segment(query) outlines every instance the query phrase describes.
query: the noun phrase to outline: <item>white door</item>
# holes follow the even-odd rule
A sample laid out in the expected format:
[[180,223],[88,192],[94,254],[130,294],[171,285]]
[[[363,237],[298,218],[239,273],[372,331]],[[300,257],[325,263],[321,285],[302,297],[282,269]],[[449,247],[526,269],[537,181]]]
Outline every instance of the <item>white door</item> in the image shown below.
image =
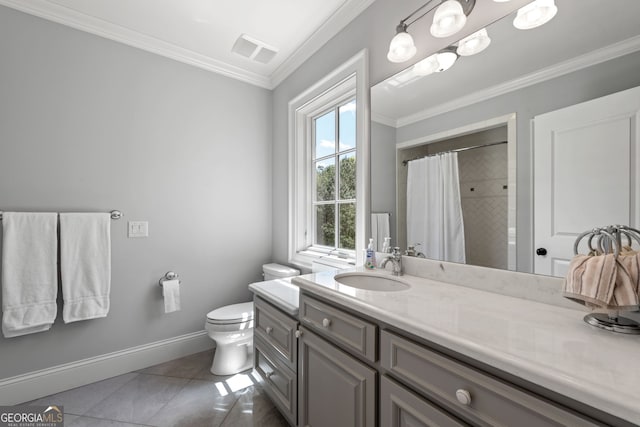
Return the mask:
[[637,228],[640,224],[640,183],[639,179],[640,167],[640,86],[590,101],[534,117],[534,273],[565,277],[569,261],[573,255],[573,247],[576,237],[583,232],[601,226],[619,224]]

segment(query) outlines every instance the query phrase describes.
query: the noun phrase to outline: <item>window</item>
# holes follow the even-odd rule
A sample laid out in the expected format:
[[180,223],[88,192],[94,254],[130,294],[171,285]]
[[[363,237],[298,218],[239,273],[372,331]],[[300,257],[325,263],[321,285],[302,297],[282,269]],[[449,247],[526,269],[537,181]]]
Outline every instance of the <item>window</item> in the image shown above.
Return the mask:
[[313,150],[312,168],[315,172],[312,187],[312,210],[313,214],[312,227],[314,231],[312,245],[325,247],[331,250],[336,249],[345,253],[355,250],[356,186],[356,100],[352,99],[339,105],[313,119],[313,136],[312,140]]
[[289,257],[288,262],[308,269],[315,258],[331,258],[335,261],[361,265],[363,260],[362,250],[365,246],[365,230],[368,211],[369,152],[368,141],[368,82],[366,76],[366,52],[365,50],[289,103]]

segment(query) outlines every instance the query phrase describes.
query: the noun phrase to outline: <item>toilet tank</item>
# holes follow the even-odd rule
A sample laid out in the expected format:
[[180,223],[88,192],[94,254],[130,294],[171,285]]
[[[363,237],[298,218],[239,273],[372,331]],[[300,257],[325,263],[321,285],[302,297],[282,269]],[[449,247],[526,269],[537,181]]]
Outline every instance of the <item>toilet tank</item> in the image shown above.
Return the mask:
[[273,263],[262,265],[264,281],[291,277],[300,275],[300,271],[296,269],[284,265]]

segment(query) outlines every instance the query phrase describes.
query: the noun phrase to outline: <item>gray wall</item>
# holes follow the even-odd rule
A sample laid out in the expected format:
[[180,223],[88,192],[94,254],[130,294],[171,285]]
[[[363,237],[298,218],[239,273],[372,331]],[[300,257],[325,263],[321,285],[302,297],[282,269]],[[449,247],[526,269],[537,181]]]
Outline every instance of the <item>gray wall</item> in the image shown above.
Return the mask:
[[631,54],[504,95],[410,125],[397,129],[396,134],[398,142],[410,140],[511,113],[517,112],[517,267],[518,271],[531,272],[533,267],[532,216],[532,144],[530,138],[530,121],[537,115],[640,85],[640,52]]
[[[205,313],[219,306],[251,299],[246,284],[260,279],[261,264],[271,260],[271,168],[271,92],[0,6],[0,210],[69,211],[97,211],[122,210],[126,218],[112,223],[112,277],[111,310],[107,318],[64,325],[60,315],[51,331],[10,339],[0,338],[0,378],[7,377],[204,329]],[[158,280],[167,270],[175,270],[182,278],[182,311],[165,315]],[[126,239],[126,220],[149,220],[150,237],[145,239]]]
[[390,232],[391,242],[394,247],[397,243],[396,224],[397,217],[396,206],[396,185],[395,172],[394,168],[390,168],[389,164],[394,164],[396,155],[395,149],[396,133],[396,129],[392,127],[375,122],[371,122],[371,190],[372,194],[371,203],[371,211],[374,213],[389,212],[391,214],[390,221]]

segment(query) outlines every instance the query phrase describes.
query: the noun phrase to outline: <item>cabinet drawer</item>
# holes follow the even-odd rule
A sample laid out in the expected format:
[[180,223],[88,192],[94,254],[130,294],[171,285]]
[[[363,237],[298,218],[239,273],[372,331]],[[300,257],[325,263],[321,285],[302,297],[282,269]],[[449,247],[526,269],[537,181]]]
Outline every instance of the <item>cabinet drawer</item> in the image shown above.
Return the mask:
[[[534,427],[551,426],[594,426],[598,425],[569,411],[505,383],[479,371],[387,331],[381,331],[381,364],[391,375],[412,386],[429,398],[476,425],[485,426],[530,426]],[[460,403],[459,399],[464,400],[469,399],[468,404]]]
[[373,324],[328,305],[308,296],[303,294],[300,299],[299,315],[301,323],[306,325],[338,344],[341,345],[355,354],[360,355],[373,362],[377,361],[376,354],[376,337],[377,327]]
[[261,298],[255,296],[254,301],[254,334],[261,338],[278,352],[282,357],[284,363],[292,370],[296,372],[297,360],[297,341],[295,334],[297,327],[297,321],[282,313]]
[[407,426],[416,427],[429,427],[433,426],[446,427],[463,427],[468,425],[458,420],[454,417],[439,408],[396,383],[383,375],[380,382],[380,425],[390,427],[403,427]]
[[256,336],[254,339],[254,368],[264,379],[264,388],[274,403],[293,426],[297,424],[297,377],[295,373],[288,368],[269,350],[269,346]]

